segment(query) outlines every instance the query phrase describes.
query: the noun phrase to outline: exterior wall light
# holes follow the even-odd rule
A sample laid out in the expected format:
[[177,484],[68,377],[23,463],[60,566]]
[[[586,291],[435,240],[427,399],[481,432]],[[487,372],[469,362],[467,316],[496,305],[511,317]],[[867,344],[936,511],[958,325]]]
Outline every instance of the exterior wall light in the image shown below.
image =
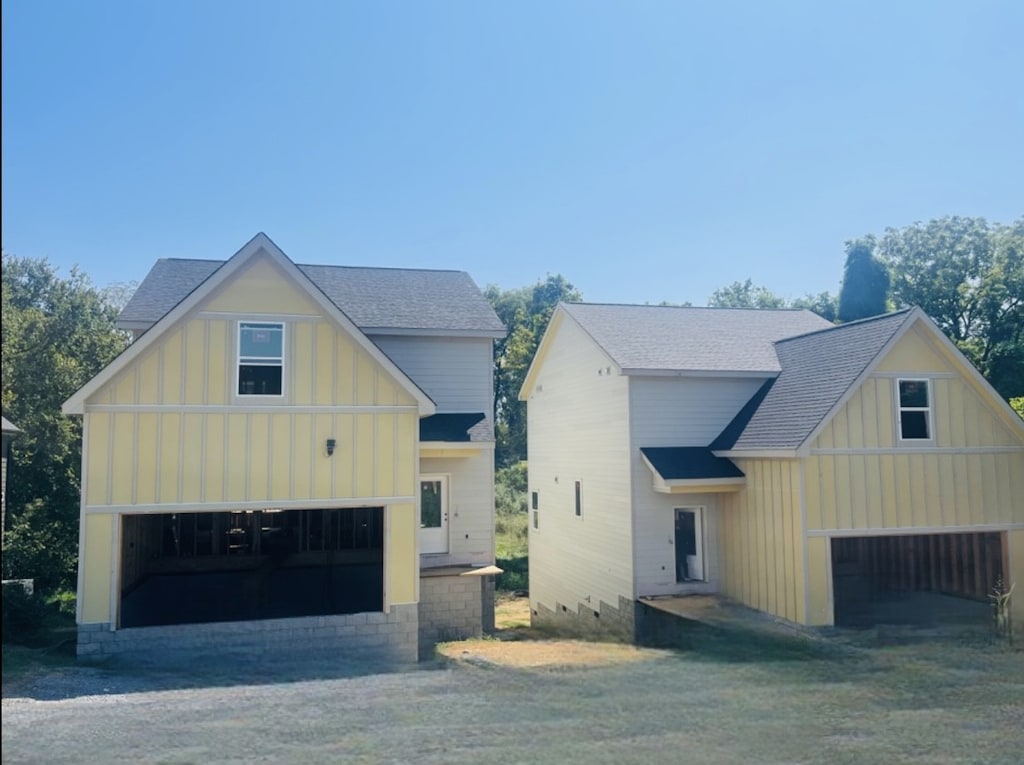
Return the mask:
[[332,456],[335,450],[336,444],[336,440],[333,438],[328,438],[325,445],[326,447],[326,452],[327,456]]

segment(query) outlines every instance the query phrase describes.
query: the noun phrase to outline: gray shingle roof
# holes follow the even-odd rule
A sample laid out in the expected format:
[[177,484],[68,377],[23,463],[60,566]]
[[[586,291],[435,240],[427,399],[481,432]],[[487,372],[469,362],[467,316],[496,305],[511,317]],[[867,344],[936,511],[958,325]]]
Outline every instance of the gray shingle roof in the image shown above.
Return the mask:
[[[398,329],[503,333],[505,328],[470,276],[462,271],[313,265],[297,265],[318,288],[361,329]],[[124,324],[153,324],[223,265],[223,260],[158,259],[120,315],[119,321]]]
[[703,447],[642,447],[641,451],[663,480],[689,480],[744,477],[744,473],[729,459],[715,456],[709,448]]
[[7,433],[18,433],[22,431],[18,428],[4,417],[0,416],[0,420],[2,420],[2,432]]
[[754,372],[774,374],[782,369],[772,343],[780,339],[833,326],[824,319],[807,310],[767,310],[569,303],[561,305],[609,355],[624,370],[717,372]]
[[711,445],[714,450],[796,449],[805,441],[904,324],[912,309],[908,309],[782,340],[774,345],[783,370],[770,386],[761,389],[755,397],[764,396],[759,405],[747,406]]

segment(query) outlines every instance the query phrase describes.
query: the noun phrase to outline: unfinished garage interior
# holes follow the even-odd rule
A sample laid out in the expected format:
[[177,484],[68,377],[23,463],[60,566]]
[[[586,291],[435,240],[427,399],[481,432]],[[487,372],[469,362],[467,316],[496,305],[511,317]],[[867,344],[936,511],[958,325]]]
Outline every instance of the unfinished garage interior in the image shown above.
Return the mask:
[[987,532],[832,538],[831,543],[835,624],[844,627],[869,627],[881,624],[911,625],[925,627],[947,624],[984,625],[992,619],[990,594],[1004,576],[1006,534],[1001,532]]
[[178,624],[255,620],[383,611],[383,507],[349,508],[158,514],[129,514],[122,516],[121,545],[120,628]]

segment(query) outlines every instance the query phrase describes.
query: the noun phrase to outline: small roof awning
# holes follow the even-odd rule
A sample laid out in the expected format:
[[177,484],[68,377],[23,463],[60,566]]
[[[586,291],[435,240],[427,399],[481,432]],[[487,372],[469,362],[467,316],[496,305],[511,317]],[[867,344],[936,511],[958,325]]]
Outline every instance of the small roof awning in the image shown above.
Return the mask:
[[745,474],[729,459],[715,456],[708,447],[645,447],[640,450],[643,459],[652,472],[654,490],[663,493],[722,492],[739,491],[745,484]]
[[446,442],[467,443],[479,440],[487,440],[480,437],[484,435],[477,426],[485,420],[485,413],[437,413],[419,420],[420,442]]

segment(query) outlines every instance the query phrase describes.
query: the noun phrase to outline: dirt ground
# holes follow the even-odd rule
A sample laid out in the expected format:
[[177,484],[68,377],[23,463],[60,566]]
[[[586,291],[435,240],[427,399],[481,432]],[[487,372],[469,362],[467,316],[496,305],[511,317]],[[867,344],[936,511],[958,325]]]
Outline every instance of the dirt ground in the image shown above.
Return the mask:
[[936,634],[881,630],[830,635],[818,641],[758,633],[751,637],[719,629],[705,645],[686,651],[653,651],[612,644],[534,639],[521,602],[499,604],[500,638],[443,645],[440,661],[399,672],[367,667],[282,664],[243,667],[195,666],[188,671],[128,673],[52,661],[15,676],[9,672],[5,653],[2,739],[4,763],[434,763],[636,763],[1014,763],[1024,762],[1024,652],[974,632]]

